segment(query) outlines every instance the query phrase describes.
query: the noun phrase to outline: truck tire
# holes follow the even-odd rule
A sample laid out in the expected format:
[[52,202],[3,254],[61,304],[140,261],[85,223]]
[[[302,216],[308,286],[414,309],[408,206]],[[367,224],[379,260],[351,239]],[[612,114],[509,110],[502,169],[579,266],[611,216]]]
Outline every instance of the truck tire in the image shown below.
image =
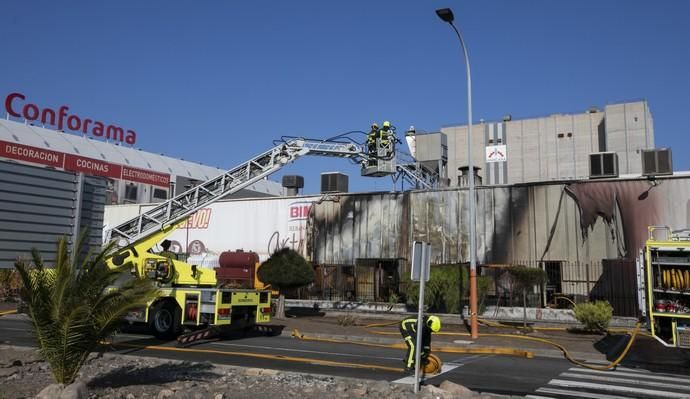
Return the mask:
[[149,326],[156,338],[163,339],[174,339],[181,331],[180,321],[181,319],[181,311],[177,304],[169,300],[162,300],[153,305],[149,311]]

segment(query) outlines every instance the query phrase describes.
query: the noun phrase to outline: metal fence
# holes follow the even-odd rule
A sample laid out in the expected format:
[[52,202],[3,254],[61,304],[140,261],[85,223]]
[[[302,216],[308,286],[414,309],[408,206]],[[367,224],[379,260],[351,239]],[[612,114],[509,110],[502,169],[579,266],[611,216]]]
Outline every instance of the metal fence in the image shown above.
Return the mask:
[[[610,303],[616,316],[636,317],[638,313],[635,261],[624,259],[609,259],[598,262],[532,261],[517,261],[513,264],[545,269],[547,276],[547,283],[541,287],[537,287],[527,295],[528,307],[571,307],[570,302],[561,298],[566,298],[576,303],[598,300],[604,300]],[[339,301],[389,302],[400,297],[400,265],[404,263],[397,260],[375,259],[358,259],[356,265],[315,265],[315,281],[310,286],[295,293],[295,296],[304,299],[317,299]],[[522,292],[516,288],[508,271],[509,265],[480,265],[480,274],[489,277],[490,283],[483,301],[483,305],[504,306],[523,306]]]

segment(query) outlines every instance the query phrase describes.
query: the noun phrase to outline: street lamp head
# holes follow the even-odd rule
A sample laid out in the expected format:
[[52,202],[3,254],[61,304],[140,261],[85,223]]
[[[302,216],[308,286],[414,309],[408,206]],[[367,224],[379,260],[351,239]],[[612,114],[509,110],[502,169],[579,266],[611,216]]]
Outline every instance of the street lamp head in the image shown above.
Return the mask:
[[445,8],[441,9],[437,9],[436,12],[440,19],[444,21],[444,22],[451,23],[451,25],[454,20],[454,16],[452,10],[449,8]]

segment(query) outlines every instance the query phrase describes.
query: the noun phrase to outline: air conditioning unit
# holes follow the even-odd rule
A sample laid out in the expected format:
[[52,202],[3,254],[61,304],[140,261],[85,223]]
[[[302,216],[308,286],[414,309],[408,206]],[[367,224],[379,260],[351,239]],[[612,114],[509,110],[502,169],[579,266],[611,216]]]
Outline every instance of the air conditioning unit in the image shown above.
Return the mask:
[[348,191],[348,176],[342,173],[334,172],[330,172],[326,173],[321,173],[321,193],[344,193]]
[[673,174],[672,163],[672,156],[670,148],[659,148],[661,149],[641,150],[642,168],[642,176],[669,175]]
[[600,153],[593,153],[589,154],[590,166],[590,171],[589,178],[611,178],[619,176],[618,163],[618,157],[616,152],[602,152]]

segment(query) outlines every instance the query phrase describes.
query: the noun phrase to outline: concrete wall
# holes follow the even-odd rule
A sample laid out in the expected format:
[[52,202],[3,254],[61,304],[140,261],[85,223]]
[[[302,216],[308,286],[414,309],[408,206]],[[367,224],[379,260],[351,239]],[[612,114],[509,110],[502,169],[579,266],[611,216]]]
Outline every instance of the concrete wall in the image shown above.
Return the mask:
[[[594,152],[613,151],[618,153],[620,174],[640,174],[641,168],[640,149],[654,148],[653,120],[646,102],[639,101],[630,103],[607,105],[603,111],[594,111],[577,114],[556,114],[544,117],[508,121],[501,123],[485,123],[473,125],[473,162],[482,169],[479,173],[486,185],[509,184],[589,178],[589,154]],[[440,130],[448,136],[449,150],[448,168],[452,186],[457,185],[458,167],[467,165],[467,126],[451,126]],[[507,146],[507,162],[487,164],[485,160],[485,146],[497,144],[487,141],[496,134],[486,134],[487,129],[493,129],[498,125],[504,126],[504,142]],[[507,168],[507,180],[496,178],[495,173],[503,167]]]

